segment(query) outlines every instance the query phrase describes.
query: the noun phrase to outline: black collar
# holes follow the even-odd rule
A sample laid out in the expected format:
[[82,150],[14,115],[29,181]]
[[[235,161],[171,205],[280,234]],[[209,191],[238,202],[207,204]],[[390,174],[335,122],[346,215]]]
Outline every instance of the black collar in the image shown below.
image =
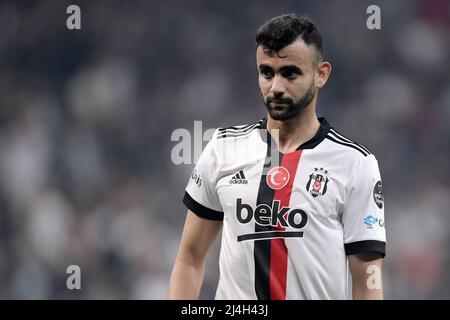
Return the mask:
[[[296,150],[312,149],[322,142],[325,138],[330,128],[328,121],[323,117],[319,117],[318,120],[320,124],[319,128],[315,135],[309,140],[299,146]],[[267,128],[267,118],[262,119],[261,129],[266,129],[264,130],[260,130],[261,138],[267,143],[271,146],[271,137],[270,133],[266,130]]]

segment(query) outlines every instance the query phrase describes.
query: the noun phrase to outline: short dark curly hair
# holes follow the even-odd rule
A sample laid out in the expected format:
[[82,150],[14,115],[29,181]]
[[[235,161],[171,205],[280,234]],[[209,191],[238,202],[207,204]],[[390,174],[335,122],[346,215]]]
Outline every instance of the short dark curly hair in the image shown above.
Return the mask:
[[316,49],[318,54],[317,59],[319,62],[322,58],[323,52],[323,46],[321,33],[316,25],[310,17],[303,15],[287,14],[272,18],[259,27],[256,33],[256,46],[262,45],[266,53],[271,54],[273,51],[277,53],[283,48],[291,44],[300,36],[307,45],[313,45]]

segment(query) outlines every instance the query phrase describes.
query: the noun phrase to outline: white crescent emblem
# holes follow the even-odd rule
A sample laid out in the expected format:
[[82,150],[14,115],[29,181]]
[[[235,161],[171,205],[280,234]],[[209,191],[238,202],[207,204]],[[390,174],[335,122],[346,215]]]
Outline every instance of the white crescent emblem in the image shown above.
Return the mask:
[[[269,170],[268,175],[267,173],[266,181],[270,188],[277,190],[284,188],[288,183],[290,177],[289,172],[286,168],[279,166],[280,167],[275,167]],[[280,178],[276,179],[277,174],[278,175],[281,174]]]
[[271,183],[275,186],[278,186],[282,183],[277,183],[275,180],[276,175],[282,173],[279,171],[277,171],[271,175],[270,178]]

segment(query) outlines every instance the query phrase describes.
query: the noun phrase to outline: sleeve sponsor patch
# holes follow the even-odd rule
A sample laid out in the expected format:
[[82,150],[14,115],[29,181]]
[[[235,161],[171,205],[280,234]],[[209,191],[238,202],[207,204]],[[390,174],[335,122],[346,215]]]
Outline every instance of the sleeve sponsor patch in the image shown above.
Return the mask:
[[373,192],[373,197],[375,202],[378,207],[378,208],[382,209],[383,208],[384,198],[382,190],[382,183],[381,181],[377,181],[374,187]]

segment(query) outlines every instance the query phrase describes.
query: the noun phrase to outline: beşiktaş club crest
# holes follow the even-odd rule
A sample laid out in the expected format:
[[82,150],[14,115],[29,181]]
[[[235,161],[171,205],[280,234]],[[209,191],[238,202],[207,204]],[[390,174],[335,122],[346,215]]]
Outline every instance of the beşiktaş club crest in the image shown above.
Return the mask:
[[309,177],[308,183],[306,185],[306,189],[314,198],[318,196],[321,196],[325,194],[327,190],[327,184],[329,180],[328,177],[328,171],[323,168],[315,168],[313,173],[310,174]]

